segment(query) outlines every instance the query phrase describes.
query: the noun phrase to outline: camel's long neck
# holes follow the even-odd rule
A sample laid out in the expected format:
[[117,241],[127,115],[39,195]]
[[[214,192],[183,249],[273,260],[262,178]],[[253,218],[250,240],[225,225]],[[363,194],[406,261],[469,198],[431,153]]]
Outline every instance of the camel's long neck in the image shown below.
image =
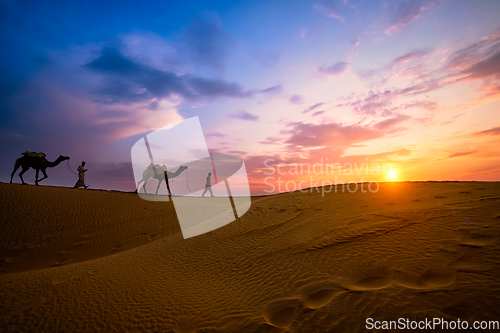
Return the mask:
[[174,178],[180,175],[184,169],[181,167],[179,167],[175,172],[170,175],[170,178]]
[[49,167],[54,167],[61,163],[64,160],[61,158],[56,159],[55,161],[51,162],[49,161],[47,165]]

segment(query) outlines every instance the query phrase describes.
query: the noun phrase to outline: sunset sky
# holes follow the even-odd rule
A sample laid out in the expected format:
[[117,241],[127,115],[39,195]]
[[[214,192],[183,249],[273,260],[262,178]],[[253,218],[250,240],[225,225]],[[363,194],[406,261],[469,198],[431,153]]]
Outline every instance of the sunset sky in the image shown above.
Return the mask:
[[[341,0],[337,1],[174,1],[134,2],[112,1],[30,1],[0,0],[0,94],[1,148],[0,181],[8,182],[16,159],[26,150],[45,152],[50,161],[61,155],[71,156],[70,165],[73,170],[85,159],[88,169],[86,180],[92,187],[130,191],[135,190],[130,153],[132,145],[147,133],[181,120],[198,116],[211,152],[236,154],[244,158],[253,194],[261,194],[279,179],[298,183],[312,178],[316,181],[462,180],[499,181],[500,175],[500,1],[370,1]],[[41,184],[73,186],[76,179],[64,163],[48,171],[49,178]],[[290,171],[299,163],[312,166],[316,163],[341,165],[344,169],[324,169],[319,174]],[[344,173],[346,164],[364,168],[362,172]],[[273,174],[274,179],[265,180],[280,163],[283,175]],[[25,180],[33,184],[35,171],[25,173]],[[372,171],[375,165],[390,165],[390,170]]]

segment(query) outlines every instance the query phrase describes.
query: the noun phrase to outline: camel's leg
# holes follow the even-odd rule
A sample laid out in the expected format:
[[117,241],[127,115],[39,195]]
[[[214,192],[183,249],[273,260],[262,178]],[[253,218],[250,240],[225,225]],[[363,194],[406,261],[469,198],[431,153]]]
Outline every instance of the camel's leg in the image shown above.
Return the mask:
[[12,185],[13,177],[21,165],[19,162],[19,161],[16,160],[15,166],[13,172],[12,171],[11,176],[10,182]]
[[156,195],[157,195],[159,188],[164,178],[162,178],[164,177],[160,178],[158,183],[156,191]]
[[[37,181],[39,182],[49,177],[48,176],[46,173],[46,170],[45,169],[41,169],[41,170],[43,174],[45,176]],[[38,170],[37,173],[38,175]]]
[[23,167],[21,173],[20,171],[19,176],[22,182],[22,184],[27,184],[23,179],[22,175],[27,171],[29,170],[29,167]]
[[39,179],[38,181],[39,173],[39,169],[34,169],[36,170],[35,185],[38,185]]
[[144,181],[141,179],[137,184],[136,189],[138,193],[139,189],[140,184]]
[[145,194],[147,194],[146,187],[147,182],[149,180],[146,180],[145,182],[144,180],[143,189]]

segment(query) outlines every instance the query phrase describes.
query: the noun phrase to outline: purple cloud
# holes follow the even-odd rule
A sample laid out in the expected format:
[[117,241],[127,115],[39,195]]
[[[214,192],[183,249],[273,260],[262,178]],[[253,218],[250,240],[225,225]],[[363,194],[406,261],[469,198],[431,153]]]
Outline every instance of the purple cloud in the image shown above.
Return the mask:
[[236,118],[241,120],[250,121],[257,121],[259,118],[259,116],[252,114],[244,110],[242,110],[233,114],[229,114],[229,117]]
[[373,125],[374,128],[381,131],[385,131],[392,128],[397,125],[411,118],[411,117],[407,115],[400,114],[392,118],[381,121]]
[[230,34],[223,30],[220,22],[216,20],[196,19],[186,26],[180,36],[179,39],[181,45],[180,48],[181,53],[186,55],[191,61],[194,64],[201,67],[206,67],[218,72],[224,71],[227,60],[237,51],[237,47],[236,40]]
[[398,57],[393,60],[387,65],[386,64],[386,69],[391,70],[395,68],[397,66],[401,64],[407,63],[414,60],[422,58],[429,54],[431,50],[429,49],[418,49],[420,50],[415,50],[402,56]]
[[293,129],[281,131],[284,134],[290,134],[289,138],[284,142],[294,146],[311,147],[328,146],[347,147],[354,143],[371,140],[383,136],[381,132],[370,128],[356,125],[350,125],[346,126],[336,123],[319,124],[301,123],[294,123],[289,125]]
[[267,137],[265,141],[258,142],[261,144],[267,144],[265,145],[271,144],[275,144],[280,143],[281,139],[276,137]]
[[421,108],[429,111],[433,111],[437,109],[437,103],[432,101],[412,101],[414,102],[406,103],[404,106],[405,109],[412,108]]
[[301,95],[296,94],[294,95],[289,98],[290,103],[295,104],[302,104],[303,102],[303,96]]
[[347,68],[349,64],[347,62],[343,61],[339,61],[334,64],[330,66],[325,67],[325,66],[319,68],[318,72],[324,74],[331,75],[329,76],[334,76],[342,74]]
[[323,13],[325,16],[339,20],[340,22],[344,22],[345,20],[343,16],[339,13],[337,7],[334,3],[334,2],[330,0],[326,0],[319,4],[314,5],[313,8]]
[[325,104],[326,103],[321,102],[313,105],[301,112],[303,114],[310,112],[319,107]]
[[205,134],[205,137],[211,138],[212,137],[225,137],[228,135],[224,134],[223,134],[219,132],[212,132]]
[[231,150],[233,151],[228,151],[229,154],[244,155],[248,155],[248,153],[244,151],[236,150]]
[[472,135],[476,136],[491,135],[500,135],[500,127],[495,127],[490,129],[477,132],[476,132]]
[[389,35],[407,26],[411,21],[415,20],[420,17],[423,13],[427,11],[435,5],[439,1],[435,0],[426,1],[418,0],[408,0],[398,4],[397,6],[393,8],[392,14],[392,18],[390,22],[390,27],[384,32]]
[[205,98],[211,99],[219,97],[244,98],[253,96],[259,93],[275,93],[282,90],[280,85],[261,90],[244,90],[238,83],[225,81],[220,79],[203,78],[190,75],[182,75],[172,72],[164,71],[145,65],[137,63],[124,57],[117,48],[104,48],[100,56],[83,67],[102,75],[104,84],[93,90],[96,101],[106,104],[122,103],[127,104],[145,101],[155,98],[161,99],[176,94],[193,101]]
[[468,78],[473,79],[483,79],[489,76],[492,76],[500,80],[500,43],[498,43],[495,45],[497,49],[495,53],[485,59],[478,62],[474,64],[467,69],[461,72],[469,75]]

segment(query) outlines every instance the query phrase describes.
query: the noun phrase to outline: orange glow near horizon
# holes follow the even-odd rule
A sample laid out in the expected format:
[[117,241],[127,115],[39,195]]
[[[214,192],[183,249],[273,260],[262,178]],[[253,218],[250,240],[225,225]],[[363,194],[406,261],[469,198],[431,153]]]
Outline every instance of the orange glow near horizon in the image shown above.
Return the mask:
[[397,180],[397,172],[391,168],[388,172],[387,175],[388,178],[393,181],[396,180]]

